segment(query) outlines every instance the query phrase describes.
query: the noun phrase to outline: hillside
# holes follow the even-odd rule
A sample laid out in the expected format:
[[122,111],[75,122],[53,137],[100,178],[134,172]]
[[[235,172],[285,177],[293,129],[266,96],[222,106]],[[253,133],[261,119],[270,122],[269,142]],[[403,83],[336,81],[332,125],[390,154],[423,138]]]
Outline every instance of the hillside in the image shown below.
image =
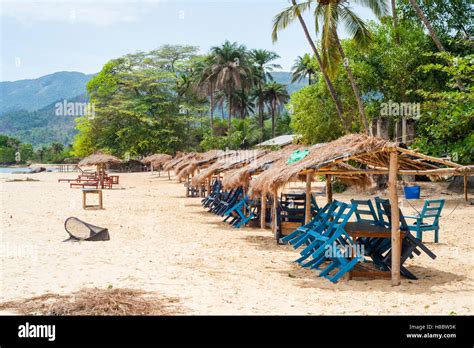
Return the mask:
[[35,79],[22,80],[10,82],[0,82],[0,115],[6,112],[22,110],[33,111],[41,109],[58,100],[72,98],[86,93],[86,83],[91,79],[93,75],[88,75],[78,72],[58,72]]

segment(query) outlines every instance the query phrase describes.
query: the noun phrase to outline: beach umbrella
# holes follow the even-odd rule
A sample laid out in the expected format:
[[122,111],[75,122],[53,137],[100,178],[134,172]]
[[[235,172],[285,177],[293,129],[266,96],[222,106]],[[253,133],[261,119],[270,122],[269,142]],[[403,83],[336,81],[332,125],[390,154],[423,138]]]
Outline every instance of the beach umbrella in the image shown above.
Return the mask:
[[101,153],[103,152],[97,152],[85,158],[79,162],[78,166],[97,166],[97,170],[100,184],[103,189],[104,186],[104,182],[105,168],[107,164],[114,164],[123,163],[120,159],[112,155]]

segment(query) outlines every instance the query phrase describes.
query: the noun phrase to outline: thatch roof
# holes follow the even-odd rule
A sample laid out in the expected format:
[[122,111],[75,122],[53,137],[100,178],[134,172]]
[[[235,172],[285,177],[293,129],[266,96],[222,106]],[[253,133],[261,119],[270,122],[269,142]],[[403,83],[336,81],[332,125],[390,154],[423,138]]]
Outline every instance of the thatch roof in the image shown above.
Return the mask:
[[154,164],[152,163],[160,164],[171,160],[174,158],[170,155],[169,155],[162,153],[155,153],[154,155],[148,156],[143,159],[142,160],[143,163],[148,164]]
[[208,166],[216,161],[226,153],[222,150],[211,150],[207,152],[195,157],[195,158],[185,162],[181,162],[180,165],[176,166],[175,171],[177,176],[179,180],[188,176],[189,175],[193,175],[199,168]]
[[[460,165],[444,160],[420,154],[414,151],[398,147],[396,143],[380,138],[359,134],[350,134],[329,143],[310,148],[310,152],[304,159],[292,164],[281,163],[258,176],[253,182],[251,194],[256,195],[262,192],[273,192],[283,186],[290,181],[297,179],[299,175],[309,172],[320,174],[326,172],[339,173],[344,176],[359,175],[364,173],[353,166],[341,168],[341,163],[350,160],[361,164],[369,175],[369,169],[374,173],[379,174],[388,173],[390,151],[395,151],[399,153],[398,160],[400,173],[404,174],[403,169],[407,173],[423,172],[431,174],[439,168],[439,164],[459,169]],[[451,168],[453,174],[455,169]]]
[[221,158],[217,161],[208,167],[204,169],[192,179],[191,183],[195,186],[201,184],[208,178],[214,175],[239,167],[244,166],[256,160],[267,153],[266,151],[258,150],[251,150],[247,151],[243,150],[239,151],[228,152]]
[[98,165],[111,164],[122,163],[122,161],[118,158],[112,155],[101,153],[103,152],[97,152],[87,157],[80,161],[78,165],[81,166],[91,166]]
[[196,157],[197,153],[196,152],[192,152],[190,153],[184,154],[176,157],[169,161],[165,164],[164,165],[163,169],[168,171],[173,169],[180,163],[189,159],[192,159]]
[[148,156],[141,160],[145,164],[151,164],[155,167],[158,167],[171,160],[172,160],[173,157],[171,155],[165,154],[155,154]]
[[282,150],[269,152],[248,164],[247,166],[237,168],[226,172],[222,182],[225,189],[231,189],[242,186],[249,182],[251,176],[256,175],[270,168],[275,165],[280,161],[286,161],[294,150],[308,148],[304,146],[300,145],[289,145]]

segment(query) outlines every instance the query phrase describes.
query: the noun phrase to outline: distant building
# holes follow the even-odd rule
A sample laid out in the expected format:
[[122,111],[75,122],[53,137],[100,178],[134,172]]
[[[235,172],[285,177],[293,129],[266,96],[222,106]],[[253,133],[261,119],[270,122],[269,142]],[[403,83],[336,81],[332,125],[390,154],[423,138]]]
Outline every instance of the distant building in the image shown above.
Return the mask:
[[283,135],[273,138],[261,143],[257,144],[256,147],[267,147],[276,146],[283,147],[291,144],[297,139],[301,136],[293,134],[292,134],[288,135]]

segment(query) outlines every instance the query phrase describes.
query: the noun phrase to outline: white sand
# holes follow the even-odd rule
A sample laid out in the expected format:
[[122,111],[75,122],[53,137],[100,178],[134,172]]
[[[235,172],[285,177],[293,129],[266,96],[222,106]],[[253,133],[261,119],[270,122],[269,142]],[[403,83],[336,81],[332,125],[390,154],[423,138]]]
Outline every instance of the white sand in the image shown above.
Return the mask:
[[[392,287],[389,280],[352,280],[333,284],[317,275],[314,271],[303,270],[292,262],[299,254],[290,247],[276,245],[270,231],[248,228],[234,229],[203,209],[198,198],[185,198],[183,185],[149,173],[121,174],[122,190],[104,190],[104,211],[83,211],[82,206],[82,194],[80,189],[70,189],[67,183],[57,183],[58,177],[74,177],[76,174],[41,173],[29,176],[40,182],[5,182],[9,178],[24,178],[28,175],[0,174],[1,216],[0,301],[24,298],[51,292],[64,294],[86,287],[138,288],[180,298],[182,306],[190,314],[472,314],[474,306],[474,275],[473,262],[474,207],[462,202],[454,212],[448,216],[460,200],[460,196],[445,196],[448,201],[441,220],[440,244],[426,243],[439,258],[432,260],[426,254],[409,261],[410,269],[420,278],[416,281],[402,280],[402,286]],[[75,216],[93,224],[109,228],[112,240],[105,242],[62,243],[68,237],[63,226],[65,218]],[[404,211],[409,214],[414,211],[404,203]],[[336,198],[344,200],[351,196],[335,194]],[[432,235],[426,235],[426,241],[432,241]]]

